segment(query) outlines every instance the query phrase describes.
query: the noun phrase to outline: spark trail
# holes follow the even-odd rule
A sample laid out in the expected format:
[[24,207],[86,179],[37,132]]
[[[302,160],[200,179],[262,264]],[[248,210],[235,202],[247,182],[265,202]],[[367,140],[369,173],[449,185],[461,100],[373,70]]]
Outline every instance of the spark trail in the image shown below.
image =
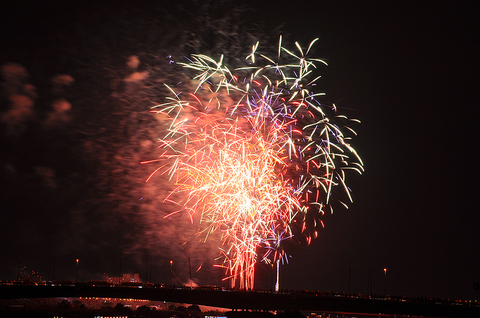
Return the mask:
[[[259,44],[253,45],[251,54],[247,56],[248,66],[231,71],[223,62],[223,56],[217,61],[205,55],[193,55],[188,63],[178,63],[194,72],[191,93],[181,93],[166,85],[172,93],[165,103],[155,106],[152,111],[166,116],[168,123],[167,133],[160,140],[161,154],[158,159],[144,162],[161,164],[146,181],[156,173],[168,174],[169,178],[175,185],[175,189],[165,200],[178,204],[181,208],[165,217],[179,213],[188,215],[192,223],[199,222],[199,232],[205,239],[214,232],[221,232],[220,259],[232,286],[249,289],[254,287],[254,265],[259,260],[269,263],[286,257],[281,242],[294,236],[303,237],[308,243],[318,235],[317,228],[324,226],[320,218],[330,206],[332,187],[342,187],[351,202],[350,192],[345,182],[345,171],[350,169],[362,173],[363,163],[349,142],[349,135],[355,135],[355,131],[345,124],[350,120],[345,116],[337,115],[335,107],[322,105],[317,99],[323,93],[313,93],[312,87],[318,78],[310,79],[318,64],[326,64],[323,60],[306,57],[315,41],[311,42],[305,52],[297,42],[297,52],[292,52],[283,47],[280,37],[276,61],[257,52]],[[280,60],[296,61],[281,65]]]

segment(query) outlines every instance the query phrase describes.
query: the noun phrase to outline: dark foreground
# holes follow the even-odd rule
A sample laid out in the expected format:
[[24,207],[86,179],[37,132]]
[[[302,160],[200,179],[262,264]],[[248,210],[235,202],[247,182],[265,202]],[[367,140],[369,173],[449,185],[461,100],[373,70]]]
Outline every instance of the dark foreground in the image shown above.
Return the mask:
[[[43,298],[70,297],[96,297],[116,299],[139,299],[177,303],[192,304],[225,308],[233,311],[227,316],[236,317],[259,315],[266,316],[265,312],[274,312],[297,313],[301,311],[322,312],[336,312],[373,314],[377,316],[381,313],[385,315],[404,315],[430,317],[480,317],[480,307],[457,302],[429,300],[428,301],[386,297],[359,297],[351,295],[336,295],[322,293],[301,291],[280,293],[274,293],[263,291],[254,291],[211,289],[199,289],[137,286],[133,287],[103,286],[95,286],[79,284],[64,286],[8,285],[0,285],[0,299]],[[147,312],[152,317],[165,317],[164,312]],[[136,313],[131,312],[128,317],[136,317]],[[243,310],[248,310],[256,314],[248,314]],[[189,312],[190,316],[193,316],[193,312]],[[90,317],[86,315],[78,317]],[[142,313],[144,318],[146,313]],[[167,316],[172,316],[170,312]]]

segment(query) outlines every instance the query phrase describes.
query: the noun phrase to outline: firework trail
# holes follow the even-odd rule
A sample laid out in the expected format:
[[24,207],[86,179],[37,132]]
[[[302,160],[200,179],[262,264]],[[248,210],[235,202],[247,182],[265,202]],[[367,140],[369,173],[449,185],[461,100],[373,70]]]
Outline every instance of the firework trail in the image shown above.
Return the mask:
[[[232,286],[249,289],[254,287],[254,265],[259,260],[269,263],[283,258],[285,254],[281,242],[294,236],[303,237],[309,243],[323,224],[320,217],[330,205],[332,187],[341,186],[352,201],[345,181],[345,171],[351,169],[361,173],[364,165],[342,130],[355,134],[351,128],[340,123],[350,121],[344,116],[336,115],[335,106],[323,106],[316,98],[324,94],[311,92],[312,86],[319,77],[309,80],[318,63],[326,64],[323,60],[306,58],[315,40],[311,42],[305,53],[298,43],[296,54],[283,47],[281,37],[276,61],[257,52],[259,44],[253,45],[251,54],[247,56],[248,66],[231,71],[223,64],[223,56],[217,61],[205,55],[193,55],[189,63],[179,63],[196,73],[192,81],[194,88],[190,93],[181,93],[166,85],[172,93],[165,103],[154,107],[152,111],[166,116],[168,123],[167,132],[159,142],[162,153],[158,159],[144,162],[161,164],[148,179],[156,173],[168,174],[176,188],[165,200],[178,204],[181,208],[165,217],[180,213],[189,216],[191,222],[200,224],[198,233],[206,239],[214,232],[221,232],[220,259]],[[296,63],[279,64],[282,59],[292,60]]]

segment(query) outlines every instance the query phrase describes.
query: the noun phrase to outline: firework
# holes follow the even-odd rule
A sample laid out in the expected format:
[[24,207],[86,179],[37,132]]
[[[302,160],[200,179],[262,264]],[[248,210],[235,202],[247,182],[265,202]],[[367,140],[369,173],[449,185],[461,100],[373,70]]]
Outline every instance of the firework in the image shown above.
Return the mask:
[[[350,169],[362,173],[363,163],[343,131],[355,134],[345,123],[350,120],[344,116],[337,115],[335,107],[322,105],[317,99],[323,93],[314,93],[311,89],[318,78],[309,79],[319,63],[327,64],[322,60],[307,58],[314,39],[306,51],[297,43],[298,54],[283,48],[280,37],[276,61],[257,52],[259,44],[254,45],[246,59],[249,65],[231,71],[223,62],[223,56],[217,61],[205,55],[193,55],[189,62],[180,64],[196,73],[191,82],[194,88],[188,93],[179,93],[167,85],[172,94],[165,103],[154,107],[152,111],[164,115],[168,122],[167,132],[160,140],[161,156],[157,159],[142,163],[157,162],[161,164],[148,179],[156,173],[167,174],[176,187],[165,200],[178,204],[181,208],[166,217],[179,213],[188,215],[193,224],[195,218],[200,226],[198,234],[206,238],[214,232],[221,233],[220,259],[232,286],[249,289],[254,287],[254,265],[259,260],[269,263],[285,257],[281,242],[295,236],[304,238],[308,243],[318,235],[318,228],[324,226],[320,218],[330,204],[332,188],[338,186],[344,189],[351,201],[350,192],[345,182],[345,170]],[[294,63],[280,64],[281,59],[296,61]]]

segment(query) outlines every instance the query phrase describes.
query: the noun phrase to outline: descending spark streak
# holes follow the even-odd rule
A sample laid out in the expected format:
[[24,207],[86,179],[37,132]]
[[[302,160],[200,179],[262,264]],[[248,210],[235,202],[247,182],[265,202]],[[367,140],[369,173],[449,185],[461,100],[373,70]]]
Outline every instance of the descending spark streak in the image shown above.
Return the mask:
[[311,74],[316,62],[327,64],[323,60],[306,58],[315,40],[311,41],[305,55],[299,43],[295,43],[300,54],[296,54],[282,47],[280,38],[278,52],[278,61],[282,52],[297,60],[297,64],[280,65],[264,55],[257,53],[259,43],[252,47],[252,53],[246,57],[255,65],[235,70],[236,76],[223,64],[223,54],[218,62],[206,55],[193,55],[190,63],[180,63],[198,74],[193,77],[196,88],[182,100],[172,87],[167,86],[175,97],[154,108],[168,117],[169,125],[160,145],[164,151],[159,159],[146,162],[166,161],[169,165],[156,169],[169,175],[176,185],[174,192],[180,199],[176,201],[193,222],[195,214],[199,217],[199,235],[207,236],[218,231],[222,233],[221,257],[232,286],[249,289],[254,287],[254,265],[258,259],[272,263],[285,256],[281,242],[294,236],[293,223],[301,223],[301,234],[309,242],[318,235],[316,227],[324,223],[317,218],[325,213],[323,209],[329,205],[332,187],[341,185],[351,199],[345,180],[344,168],[362,173],[363,163],[340,128],[326,115],[328,109],[317,101],[309,89],[318,78],[307,81],[307,76]]

